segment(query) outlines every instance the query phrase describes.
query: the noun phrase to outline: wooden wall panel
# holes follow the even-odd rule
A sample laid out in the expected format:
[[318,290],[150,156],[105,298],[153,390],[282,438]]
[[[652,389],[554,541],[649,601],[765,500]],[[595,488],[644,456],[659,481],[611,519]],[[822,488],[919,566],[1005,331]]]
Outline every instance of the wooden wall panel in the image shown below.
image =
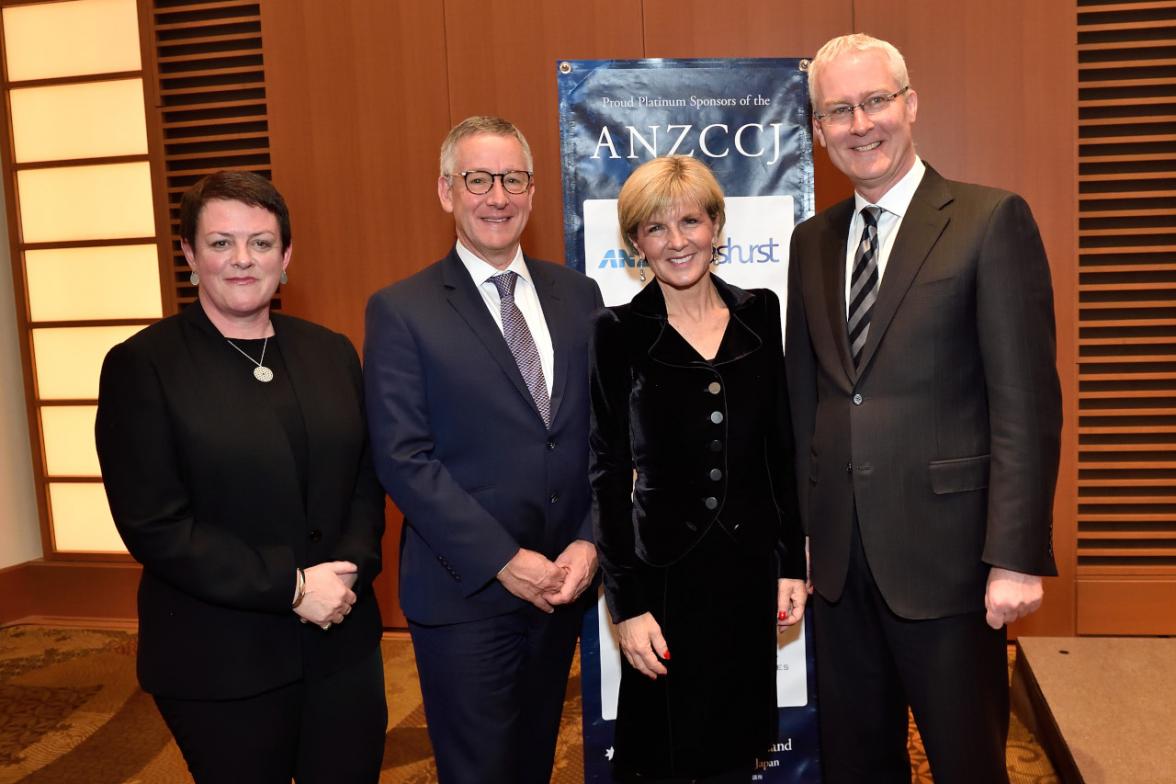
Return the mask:
[[[270,124],[273,179],[288,200],[292,215],[294,252],[283,294],[283,310],[345,332],[361,350],[364,306],[369,295],[382,286],[410,275],[444,254],[453,237],[452,220],[441,211],[436,198],[437,150],[450,125],[446,73],[444,24],[440,4],[354,0],[326,3],[311,0],[262,0],[261,11]],[[383,550],[385,568],[375,587],[387,626],[405,627],[396,591],[401,514],[390,506]]]
[[[1067,402],[1064,459],[1056,509],[1055,541],[1062,577],[1050,583],[1046,608],[1020,630],[1064,635],[1073,632],[1075,351],[1075,28],[1073,0],[998,0],[983,4],[944,4],[930,0],[834,0],[830,2],[730,0],[720,10],[700,0],[592,0],[577,3],[536,0],[445,0],[439,4],[380,1],[260,0],[274,179],[292,204],[295,254],[283,296],[283,309],[343,331],[361,346],[363,305],[371,291],[416,271],[444,253],[453,239],[452,222],[435,201],[436,151],[449,126],[470,114],[497,113],[520,124],[535,152],[537,199],[523,243],[531,254],[559,260],[563,253],[556,73],[557,59],[736,56],[811,56],[828,37],[858,29],[893,40],[907,55],[921,108],[916,135],[922,154],[946,175],[1021,191],[1034,207],[1051,258],[1059,317],[1059,360]],[[815,152],[819,209],[850,194],[850,187],[819,149]],[[398,536],[394,526],[384,541],[389,573],[380,588],[388,622],[402,624],[392,589]]]
[[1062,461],[1054,509],[1054,543],[1060,576],[1047,581],[1047,599],[1041,611],[1015,626],[1013,633],[1063,635],[1074,634],[1074,588],[1076,516],[1076,274],[1076,24],[1073,0],[994,0],[984,3],[944,3],[933,0],[854,0],[856,29],[892,41],[904,54],[920,102],[915,137],[921,155],[947,177],[987,184],[1018,192],[1028,200],[1040,227],[1051,264],[1058,330],[1058,363],[1064,398]]
[[536,201],[522,244],[529,254],[557,261],[564,259],[562,201],[556,73],[558,59],[629,59],[642,57],[641,0],[585,0],[573,3],[536,0],[444,0],[452,122],[474,114],[498,114],[516,123],[526,135],[535,159]]
[[[853,0],[831,0],[819,3],[796,0],[768,3],[761,0],[731,0],[723,4],[721,12],[716,12],[714,4],[705,0],[644,0],[645,57],[691,58],[703,57],[812,57],[823,43],[833,37],[853,31]],[[824,150],[814,141],[815,206],[818,211],[852,195],[852,185],[832,164]]]
[[347,333],[358,348],[362,343],[363,307],[370,292],[421,269],[443,253],[452,237],[452,222],[440,209],[436,200],[437,150],[449,126],[444,23],[439,4],[356,0],[326,3],[315,0],[265,0],[261,5],[274,180],[290,204],[294,238],[288,285],[282,291],[284,309]]

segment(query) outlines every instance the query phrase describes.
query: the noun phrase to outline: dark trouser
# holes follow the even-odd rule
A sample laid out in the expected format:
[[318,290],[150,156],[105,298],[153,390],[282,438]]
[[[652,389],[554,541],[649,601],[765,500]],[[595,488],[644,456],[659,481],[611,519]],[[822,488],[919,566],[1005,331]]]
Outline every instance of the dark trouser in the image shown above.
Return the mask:
[[912,621],[901,618],[889,610],[873,579],[855,526],[849,570],[844,591],[837,603],[826,602],[818,593],[813,599],[822,765],[825,784],[910,784],[911,774],[907,751],[908,703],[915,716],[936,784],[1007,784],[1005,756],[1009,711],[1006,631],[988,628],[983,611],[937,619]]
[[249,698],[219,701],[193,700],[156,697],[155,701],[175,739],[197,784],[246,783],[256,784],[289,784],[291,777],[300,784],[365,784],[378,781],[383,754],[387,716],[381,651],[378,645],[371,654],[356,664],[318,681],[300,681]]
[[425,626],[409,622],[429,731],[441,784],[549,784],[569,669],[583,617],[583,600],[549,615],[529,606],[508,615],[449,625]]

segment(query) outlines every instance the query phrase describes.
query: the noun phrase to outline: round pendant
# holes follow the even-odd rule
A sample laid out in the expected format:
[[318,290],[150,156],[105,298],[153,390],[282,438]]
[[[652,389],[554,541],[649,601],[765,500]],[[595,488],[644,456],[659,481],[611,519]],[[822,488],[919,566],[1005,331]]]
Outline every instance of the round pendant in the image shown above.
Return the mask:
[[274,377],[273,371],[269,368],[263,365],[258,365],[253,371],[254,377],[260,382],[265,383],[269,383]]

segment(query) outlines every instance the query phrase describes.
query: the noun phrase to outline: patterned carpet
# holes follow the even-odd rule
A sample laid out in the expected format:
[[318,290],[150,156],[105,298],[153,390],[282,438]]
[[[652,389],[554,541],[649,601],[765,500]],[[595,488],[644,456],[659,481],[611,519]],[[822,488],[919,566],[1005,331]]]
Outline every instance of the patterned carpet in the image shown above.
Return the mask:
[[[190,781],[182,759],[149,698],[138,689],[134,676],[135,633],[124,631],[28,626],[0,628],[0,784],[170,784]],[[383,641],[390,718],[381,784],[429,784],[436,780],[410,643],[406,636]],[[583,784],[581,736],[578,662],[567,692],[553,784]],[[1013,784],[1054,784],[1058,781],[1038,744],[1014,716],[1008,750],[1008,762]],[[921,745],[912,724],[911,755],[916,767],[913,781],[922,784],[932,781]]]

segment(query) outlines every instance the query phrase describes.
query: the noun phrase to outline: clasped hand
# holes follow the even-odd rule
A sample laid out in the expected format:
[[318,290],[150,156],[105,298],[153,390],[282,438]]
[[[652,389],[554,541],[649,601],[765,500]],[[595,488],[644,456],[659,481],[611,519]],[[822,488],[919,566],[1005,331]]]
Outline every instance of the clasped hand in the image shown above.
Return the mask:
[[358,567],[353,563],[342,560],[317,564],[304,570],[305,580],[305,591],[303,599],[293,611],[305,622],[313,623],[325,629],[330,625],[341,623],[350,612],[357,598],[352,589],[356,583]]
[[521,548],[499,573],[498,578],[509,592],[547,613],[555,612],[553,607],[574,602],[590,584],[597,568],[596,546],[585,540],[574,540],[553,562],[538,552]]

